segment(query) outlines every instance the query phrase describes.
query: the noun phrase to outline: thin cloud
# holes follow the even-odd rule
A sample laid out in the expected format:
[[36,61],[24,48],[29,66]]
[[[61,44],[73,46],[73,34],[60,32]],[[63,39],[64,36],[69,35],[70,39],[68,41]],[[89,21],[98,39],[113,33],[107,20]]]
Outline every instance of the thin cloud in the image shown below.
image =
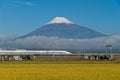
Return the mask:
[[26,2],[20,1],[8,1],[4,3],[6,4],[2,7],[7,6],[17,7],[22,6],[30,6],[30,7],[34,6],[38,6],[39,5],[33,2],[27,1]]
[[18,5],[31,6],[37,6],[37,4],[32,2],[22,2],[18,1],[16,2],[12,2],[17,5]]
[[30,2],[22,2],[21,4],[28,6],[37,6],[37,4]]

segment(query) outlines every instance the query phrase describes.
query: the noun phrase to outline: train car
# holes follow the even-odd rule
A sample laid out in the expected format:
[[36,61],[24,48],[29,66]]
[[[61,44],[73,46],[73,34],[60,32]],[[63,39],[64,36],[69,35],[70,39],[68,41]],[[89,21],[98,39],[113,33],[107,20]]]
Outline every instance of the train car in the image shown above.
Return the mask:
[[67,51],[61,50],[0,50],[0,55],[28,55],[39,54],[37,55],[42,54],[73,54]]

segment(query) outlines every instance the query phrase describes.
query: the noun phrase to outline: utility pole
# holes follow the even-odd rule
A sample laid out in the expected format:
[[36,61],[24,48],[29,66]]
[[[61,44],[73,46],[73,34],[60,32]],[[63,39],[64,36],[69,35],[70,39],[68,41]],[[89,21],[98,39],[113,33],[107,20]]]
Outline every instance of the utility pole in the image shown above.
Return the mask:
[[[106,49],[106,53],[105,51],[106,54],[111,53],[112,55],[112,45],[106,45],[105,47]],[[111,51],[108,51],[109,50]]]

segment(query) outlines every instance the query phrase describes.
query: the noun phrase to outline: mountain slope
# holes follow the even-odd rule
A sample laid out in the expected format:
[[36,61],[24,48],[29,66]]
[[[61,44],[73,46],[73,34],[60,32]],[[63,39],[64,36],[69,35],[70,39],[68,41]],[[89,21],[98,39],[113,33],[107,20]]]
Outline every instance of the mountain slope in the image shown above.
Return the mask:
[[79,25],[75,24],[72,22],[63,17],[57,17],[51,21],[47,24],[30,33],[24,36],[22,36],[22,38],[34,36],[40,36],[53,37],[66,38],[73,39],[77,38],[78,39],[83,39],[94,38],[98,37],[105,36],[105,35],[99,32],[93,30],[86,27],[83,27]]

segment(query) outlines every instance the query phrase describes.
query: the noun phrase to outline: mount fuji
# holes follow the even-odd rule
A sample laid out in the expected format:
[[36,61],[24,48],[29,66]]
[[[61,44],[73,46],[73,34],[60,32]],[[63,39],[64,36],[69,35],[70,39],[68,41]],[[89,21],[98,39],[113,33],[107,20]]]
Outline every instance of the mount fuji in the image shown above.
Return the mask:
[[99,37],[105,36],[107,36],[103,34],[94,30],[90,29],[86,27],[81,26],[77,24],[75,24],[71,21],[63,17],[57,17],[55,18],[51,21],[37,29],[36,30],[29,33],[19,38],[31,37],[34,36],[38,36],[53,37],[63,38],[70,39],[87,39]]

